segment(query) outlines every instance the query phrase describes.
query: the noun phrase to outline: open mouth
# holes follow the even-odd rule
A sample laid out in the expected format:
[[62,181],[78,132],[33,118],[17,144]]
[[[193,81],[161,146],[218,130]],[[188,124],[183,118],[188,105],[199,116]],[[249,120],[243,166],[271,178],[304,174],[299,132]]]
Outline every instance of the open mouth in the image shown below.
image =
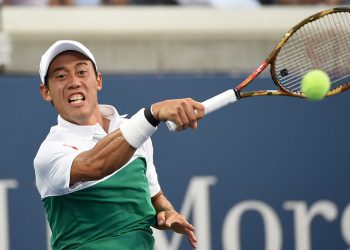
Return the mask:
[[79,103],[83,103],[81,102],[85,101],[85,97],[81,94],[73,94],[73,95],[69,97],[68,102],[71,103],[77,104]]

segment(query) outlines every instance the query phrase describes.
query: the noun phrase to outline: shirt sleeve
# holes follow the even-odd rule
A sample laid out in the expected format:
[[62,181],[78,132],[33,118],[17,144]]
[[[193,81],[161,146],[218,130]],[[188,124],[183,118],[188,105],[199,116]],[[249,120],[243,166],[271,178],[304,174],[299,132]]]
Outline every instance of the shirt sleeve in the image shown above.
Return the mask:
[[148,139],[145,143],[144,145],[145,147],[147,157],[146,161],[147,163],[146,176],[148,180],[149,185],[150,195],[152,197],[154,196],[161,191],[161,188],[158,181],[158,178],[155,166],[153,160],[153,147],[151,139]]
[[72,187],[69,186],[70,181],[70,177],[71,167],[73,162],[77,155],[82,152],[73,146],[66,145],[61,142],[55,142],[45,141],[41,146],[34,160],[34,165],[36,180],[36,184],[40,194],[42,198],[49,196],[53,196],[62,195],[68,193],[77,188],[78,188],[79,184]]

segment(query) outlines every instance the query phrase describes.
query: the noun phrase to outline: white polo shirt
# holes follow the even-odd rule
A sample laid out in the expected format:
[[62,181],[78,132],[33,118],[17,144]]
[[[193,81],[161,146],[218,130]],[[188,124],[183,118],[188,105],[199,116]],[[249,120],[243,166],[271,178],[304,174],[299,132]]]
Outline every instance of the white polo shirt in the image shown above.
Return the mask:
[[[156,171],[153,161],[153,148],[151,139],[148,139],[135,153],[128,163],[118,170],[110,175],[96,181],[90,181],[78,183],[73,186],[69,187],[70,179],[70,174],[72,163],[76,156],[82,152],[91,149],[101,139],[107,134],[102,127],[98,124],[90,126],[82,126],[71,123],[58,116],[58,124],[52,127],[48,135],[41,145],[34,160],[34,165],[37,187],[42,199],[52,196],[59,196],[67,194],[90,187],[98,183],[107,179],[111,176],[115,174],[137,158],[144,158],[147,166],[146,173],[151,198],[161,191]],[[110,120],[109,129],[108,134],[118,129],[121,123],[126,120],[125,116],[120,116],[114,107],[107,105],[99,105],[100,112],[102,116]]]

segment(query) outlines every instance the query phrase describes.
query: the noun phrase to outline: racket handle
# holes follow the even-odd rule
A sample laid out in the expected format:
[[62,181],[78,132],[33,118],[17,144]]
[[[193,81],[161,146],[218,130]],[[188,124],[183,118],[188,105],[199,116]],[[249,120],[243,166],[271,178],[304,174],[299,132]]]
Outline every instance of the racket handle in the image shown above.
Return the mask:
[[[230,104],[235,102],[237,99],[237,97],[233,89],[230,89],[207,100],[201,103],[204,105],[205,111],[204,109],[204,114],[206,115],[215,111]],[[175,123],[171,121],[167,121],[166,123],[169,130],[173,132],[176,131],[176,125]]]

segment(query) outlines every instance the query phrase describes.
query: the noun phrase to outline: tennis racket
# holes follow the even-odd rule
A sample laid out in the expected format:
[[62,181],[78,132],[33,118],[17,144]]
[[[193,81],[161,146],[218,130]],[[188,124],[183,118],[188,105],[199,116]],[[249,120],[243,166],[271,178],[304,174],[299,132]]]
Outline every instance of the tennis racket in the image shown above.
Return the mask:
[[[267,58],[257,69],[235,88],[226,91],[203,102],[205,109],[205,115],[217,110],[242,98],[258,96],[287,96],[305,98],[301,90],[301,82],[302,78],[309,70],[318,69],[325,71],[329,76],[331,80],[331,87],[326,97],[332,96],[340,93],[350,88],[350,8],[344,8],[329,9],[315,14],[302,21],[288,31],[273,50]],[[270,66],[270,74],[272,79],[278,88],[275,90],[261,90],[246,92],[241,92],[244,88],[260,75],[269,64]],[[168,129],[172,131],[176,131],[176,124],[167,120]]]

